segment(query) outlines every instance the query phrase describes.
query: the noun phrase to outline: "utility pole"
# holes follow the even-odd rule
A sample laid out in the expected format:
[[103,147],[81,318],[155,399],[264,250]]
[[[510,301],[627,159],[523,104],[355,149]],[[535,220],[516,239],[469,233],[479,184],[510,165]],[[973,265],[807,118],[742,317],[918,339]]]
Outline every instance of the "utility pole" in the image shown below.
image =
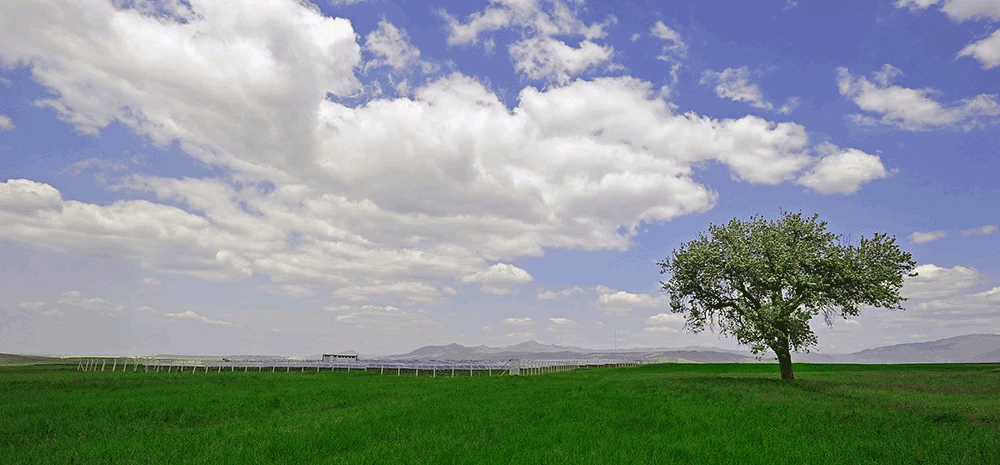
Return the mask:
[[617,353],[617,329],[615,329],[614,332],[614,352]]

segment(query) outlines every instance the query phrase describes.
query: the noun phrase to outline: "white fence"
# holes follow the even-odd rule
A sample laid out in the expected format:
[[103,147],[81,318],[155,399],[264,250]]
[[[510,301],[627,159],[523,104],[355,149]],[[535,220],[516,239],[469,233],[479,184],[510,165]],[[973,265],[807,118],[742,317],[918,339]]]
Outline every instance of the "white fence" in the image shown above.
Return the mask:
[[77,370],[90,372],[94,371],[160,373],[260,372],[283,373],[293,372],[350,371],[374,372],[380,375],[448,377],[465,376],[531,376],[594,367],[631,367],[646,363],[645,361],[620,359],[610,360],[535,360],[521,359],[465,361],[365,360],[341,361],[301,360],[239,360],[217,359],[207,360],[103,357],[80,360]]

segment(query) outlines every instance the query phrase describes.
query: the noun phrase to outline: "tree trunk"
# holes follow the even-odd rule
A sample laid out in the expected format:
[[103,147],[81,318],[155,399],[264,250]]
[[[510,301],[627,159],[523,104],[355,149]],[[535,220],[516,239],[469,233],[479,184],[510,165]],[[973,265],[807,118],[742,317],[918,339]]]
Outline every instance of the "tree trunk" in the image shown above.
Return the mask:
[[793,380],[794,378],[791,356],[789,350],[786,348],[775,350],[775,352],[779,363],[781,378],[783,380]]

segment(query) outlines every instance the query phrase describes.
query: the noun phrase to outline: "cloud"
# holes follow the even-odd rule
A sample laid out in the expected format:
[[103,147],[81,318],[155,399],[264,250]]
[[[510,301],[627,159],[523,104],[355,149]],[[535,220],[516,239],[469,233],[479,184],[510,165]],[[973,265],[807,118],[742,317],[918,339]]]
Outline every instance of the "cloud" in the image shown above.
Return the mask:
[[662,313],[649,317],[646,321],[646,325],[672,325],[683,324],[687,321],[683,314],[673,313]]
[[608,315],[618,315],[618,316],[630,314],[635,308],[646,308],[659,306],[664,304],[662,297],[655,297],[648,294],[640,294],[617,290],[602,286],[598,286],[597,290],[599,294],[597,301],[598,308]]
[[584,289],[578,286],[573,287],[564,289],[559,291],[555,291],[547,290],[538,294],[536,299],[543,300],[549,300],[561,298],[566,298],[584,292]]
[[512,265],[501,263],[497,263],[484,270],[463,277],[459,280],[466,283],[479,283],[483,285],[479,288],[485,292],[498,295],[504,295],[516,293],[516,289],[511,288],[510,286],[530,282],[533,280],[532,276],[525,270]]
[[550,320],[552,327],[569,329],[574,328],[578,328],[579,324],[575,321],[570,319],[562,318],[550,318]]
[[895,126],[905,130],[914,131],[947,128],[963,128],[967,130],[980,126],[995,123],[1000,115],[1000,105],[995,94],[983,94],[948,105],[943,104],[931,98],[937,91],[928,88],[920,89],[907,88],[892,84],[893,79],[901,74],[900,70],[886,63],[880,71],[873,73],[871,80],[865,77],[853,77],[846,68],[838,68],[838,85],[840,94],[848,97],[863,110],[880,115],[882,124]]
[[644,323],[648,326],[642,330],[651,333],[656,332],[674,334],[680,333],[679,327],[684,325],[686,319],[683,314],[671,313],[661,313],[650,317]]
[[234,324],[227,321],[215,320],[207,318],[189,310],[181,313],[172,313],[164,314],[164,316],[171,318],[185,320],[191,320],[213,325],[234,326]]
[[975,58],[981,62],[984,69],[991,69],[1000,66],[1000,29],[998,29],[989,36],[983,39],[968,45],[961,50],[958,55],[961,57],[970,56]]
[[6,131],[11,130],[15,128],[15,126],[13,122],[8,116],[0,114],[0,131]]
[[778,113],[785,115],[789,114],[799,107],[801,104],[801,97],[791,97],[778,109]]
[[45,306],[45,302],[25,302],[18,304],[19,308],[27,310],[36,310],[44,306]]
[[988,235],[995,232],[999,229],[998,225],[985,225],[978,227],[961,231],[962,236]]
[[687,45],[681,38],[679,33],[665,25],[662,21],[657,21],[651,29],[651,34],[658,39],[665,42],[661,49],[660,53],[656,58],[661,61],[668,62],[671,66],[671,82],[676,85],[679,79],[678,74],[682,65],[681,60],[686,57],[687,51]]
[[529,332],[521,332],[519,333],[509,333],[504,336],[511,339],[530,339],[535,337],[535,333]]
[[[912,11],[922,10],[936,5],[940,5],[939,9],[955,22],[961,22],[980,19],[1000,20],[1000,3],[993,0],[897,0],[895,4],[896,8],[908,8]],[[988,37],[968,45],[958,53],[958,57],[972,56],[981,62],[984,69],[989,69],[1000,66],[1000,29],[997,29]]]
[[119,304],[114,303],[98,297],[84,298],[79,291],[67,291],[62,294],[62,298],[56,304],[74,306],[96,311],[102,311],[119,312],[124,310],[124,306]]
[[154,277],[147,277],[142,280],[142,283],[146,285],[154,286],[158,286],[162,284],[161,281]]
[[686,48],[686,45],[680,37],[679,33],[665,25],[662,21],[657,21],[651,29],[651,34],[658,39],[668,42],[670,47],[679,48]]
[[534,324],[534,321],[528,317],[522,318],[507,318],[503,319],[503,323],[508,325],[517,326],[528,326]]
[[904,297],[923,300],[943,298],[954,295],[963,290],[973,287],[981,282],[982,276],[977,269],[958,266],[950,268],[944,268],[931,264],[918,265],[914,270],[919,276],[906,278],[902,291]]
[[238,162],[237,155],[258,157],[253,161],[264,162],[270,154],[287,151],[299,139],[291,127],[278,122],[305,122],[316,112],[316,103],[329,94],[348,95],[360,87],[353,71],[361,56],[349,20],[324,17],[315,6],[287,0],[260,0],[234,20],[234,8],[227,2],[171,2],[156,6],[146,2],[135,2],[132,8],[118,7],[122,2],[83,0],[70,3],[43,0],[27,4],[2,2],[0,16],[19,20],[6,22],[0,41],[0,61],[9,66],[29,62],[34,80],[53,92],[53,97],[37,100],[36,105],[54,110],[58,117],[84,134],[94,134],[116,120],[161,146],[179,138],[182,148],[216,162]]
[[644,332],[658,332],[672,334],[676,334],[681,332],[677,329],[672,327],[666,326],[651,326],[643,329]]
[[565,84],[574,76],[581,74],[585,71],[609,60],[613,55],[613,48],[609,46],[602,46],[588,40],[581,41],[577,47],[573,47],[560,40],[549,37],[534,37],[512,44],[509,49],[510,56],[515,61],[515,69],[529,78],[540,80],[547,79],[560,84]]
[[117,160],[112,160],[101,158],[94,157],[80,160],[70,164],[63,168],[62,172],[72,176],[76,176],[87,170],[96,169],[102,171],[124,171],[128,169],[126,165],[122,162]]
[[700,84],[705,85],[715,84],[715,92],[718,97],[748,104],[755,108],[769,110],[773,109],[773,105],[765,100],[758,85],[749,82],[749,68],[744,66],[739,68],[728,68],[720,72],[716,72],[709,70],[703,72]]
[[909,235],[909,240],[912,242],[917,244],[930,242],[946,237],[947,233],[944,231],[933,231],[929,232],[915,232]]
[[989,290],[974,294],[973,297],[990,301],[1000,302],[1000,286],[993,288]]
[[[446,12],[441,11],[449,30],[448,45],[475,44],[483,33],[509,28],[517,29],[524,38],[509,45],[508,52],[514,63],[515,69],[531,79],[545,80],[564,85],[573,77],[610,60],[614,52],[612,47],[598,44],[593,40],[605,37],[604,24],[596,23],[586,24],[579,20],[570,5],[561,0],[546,2],[507,0],[492,0],[490,6],[480,12],[470,13],[464,23]],[[576,36],[584,38],[574,47],[554,36]],[[606,23],[613,23],[615,18],[609,17]],[[494,44],[491,37],[485,43]],[[542,9],[547,4],[550,8]]]
[[156,311],[152,307],[146,306],[140,306],[136,308],[137,311],[144,312],[155,313]]
[[364,48],[377,57],[365,64],[366,69],[383,66],[388,66],[395,70],[405,70],[418,67],[424,73],[436,72],[437,66],[432,63],[421,60],[421,52],[409,42],[408,35],[391,23],[383,19],[378,24],[377,28],[367,35]]
[[[974,269],[957,267],[950,269],[938,269],[936,274],[929,274],[927,280],[929,285],[923,289],[925,298],[906,305],[907,311],[884,315],[878,326],[885,329],[907,329],[918,328],[927,329],[960,328],[965,331],[982,331],[982,328],[994,328],[1000,315],[1000,286],[981,292],[966,292],[973,285],[973,281],[978,282],[979,274]],[[911,284],[907,282],[904,286],[904,293]]]
[[335,322],[359,328],[367,328],[396,331],[411,330],[436,326],[435,322],[431,320],[423,309],[415,310],[406,310],[391,306],[384,306],[368,305],[358,306],[342,305],[329,307],[325,309],[335,314],[334,318]]
[[357,286],[341,288],[332,293],[334,297],[355,301],[367,301],[373,296],[381,296],[392,295],[401,297],[411,302],[418,302],[429,303],[442,301],[442,295],[435,287],[421,282],[397,282],[371,286]]
[[894,5],[898,8],[908,8],[912,10],[919,10],[926,9],[932,6],[939,5],[940,10],[952,19],[956,21],[962,21],[974,19],[1000,19],[1000,4],[992,0],[897,0]]
[[[695,170],[717,161],[738,181],[769,185],[796,181],[817,161],[804,126],[772,122],[756,116],[718,120],[691,112],[677,114],[649,82],[629,77],[577,79],[555,88],[524,87],[510,107],[481,81],[460,73],[440,76],[401,98],[373,98],[359,105],[343,103],[362,89],[356,77],[362,50],[348,21],[326,17],[313,7],[293,1],[261,0],[238,21],[231,20],[232,9],[214,2],[178,3],[167,13],[120,7],[99,0],[83,0],[66,5],[58,2],[0,2],[0,17],[20,19],[0,31],[0,58],[5,66],[23,66],[49,94],[41,103],[81,133],[97,134],[114,123],[160,146],[176,145],[182,153],[220,173],[218,177],[169,178],[132,173],[108,188],[122,200],[101,204],[68,199],[55,186],[22,178],[0,182],[0,238],[24,245],[133,263],[143,270],[220,281],[260,279],[278,293],[306,296],[317,289],[343,289],[344,298],[428,297],[468,278],[485,292],[511,293],[531,275],[513,266],[514,281],[484,279],[520,257],[541,256],[546,249],[626,251],[641,227],[712,209],[719,194],[699,181]],[[539,34],[559,35],[568,30],[592,42],[604,36],[603,25],[585,25],[554,3],[543,17],[510,2],[494,5]],[[342,316],[358,319],[367,312],[354,305]],[[378,289],[395,289],[397,294],[377,294]]]
[[890,174],[883,165],[879,156],[871,155],[856,149],[843,149],[827,143],[817,147],[816,151],[823,154],[822,158],[807,172],[798,179],[796,183],[808,187],[821,194],[850,194],[858,191],[863,184],[886,177]]
[[287,284],[275,285],[272,284],[268,285],[260,285],[258,288],[272,295],[281,295],[297,299],[315,296],[317,292],[312,287],[294,284]]
[[503,263],[497,263],[486,269],[461,278],[461,282],[472,283],[497,284],[519,284],[531,282],[533,279],[529,273],[525,270],[515,266]]

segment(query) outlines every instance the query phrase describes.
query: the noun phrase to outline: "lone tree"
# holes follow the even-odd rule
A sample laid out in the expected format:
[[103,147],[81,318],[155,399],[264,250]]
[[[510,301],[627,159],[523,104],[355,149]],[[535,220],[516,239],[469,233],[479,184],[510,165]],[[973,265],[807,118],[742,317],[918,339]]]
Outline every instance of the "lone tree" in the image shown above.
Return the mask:
[[790,351],[806,352],[818,342],[809,324],[812,317],[822,314],[827,325],[832,325],[834,317],[858,316],[862,305],[897,310],[905,299],[900,294],[904,276],[916,276],[912,271],[915,265],[910,254],[901,250],[887,234],[877,233],[870,239],[862,238],[856,247],[826,229],[827,222],[818,221],[818,215],[806,218],[800,213],[781,211],[782,218],[771,222],[758,215],[746,221],[734,219],[725,225],[712,225],[696,239],[681,245],[669,258],[657,263],[671,279],[661,283],[663,290],[669,293],[671,310],[686,315],[686,327],[696,333],[708,326],[722,334],[734,336],[740,344],[749,346],[754,354],[760,355],[769,347],[778,358],[782,380],[794,379]]

